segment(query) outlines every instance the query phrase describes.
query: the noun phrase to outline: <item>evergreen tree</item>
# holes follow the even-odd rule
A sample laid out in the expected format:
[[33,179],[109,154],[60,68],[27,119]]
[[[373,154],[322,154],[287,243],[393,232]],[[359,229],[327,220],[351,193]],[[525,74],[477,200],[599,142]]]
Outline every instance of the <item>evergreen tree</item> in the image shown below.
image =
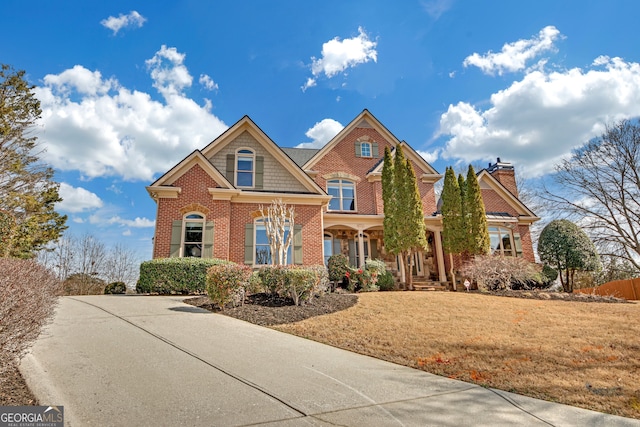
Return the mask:
[[465,255],[469,254],[469,249],[472,244],[472,238],[470,222],[470,214],[469,210],[467,206],[467,184],[463,175],[464,174],[458,174],[458,186],[460,190],[461,206],[461,222],[460,226],[464,236],[464,243],[462,243],[464,248],[461,253]]
[[488,255],[490,252],[490,241],[485,208],[479,184],[473,166],[469,164],[466,182],[466,205],[469,221],[468,227],[469,229],[470,243],[468,249],[469,255]]
[[12,229],[11,248],[4,247],[4,251],[8,256],[25,258],[32,257],[49,242],[57,239],[65,229],[66,216],[59,215],[54,209],[55,203],[61,201],[58,193],[59,185],[53,181],[53,170],[42,163],[38,156],[41,152],[38,148],[37,139],[32,133],[36,122],[41,114],[40,104],[33,92],[34,86],[30,86],[24,79],[25,71],[15,71],[9,65],[2,65],[0,69],[0,209],[13,217],[16,226]]
[[462,216],[462,200],[458,181],[452,167],[447,167],[445,174],[444,184],[441,197],[442,203],[440,208],[443,222],[443,230],[442,234],[444,251],[450,255],[450,273],[453,283],[455,283],[455,277],[453,261],[453,255],[461,254],[465,250],[466,236],[466,231],[463,227]]
[[394,183],[394,162],[388,145],[384,152],[384,160],[382,172],[382,191],[384,215],[383,224],[385,250],[391,254],[397,254],[397,234],[398,232],[395,219],[397,206],[396,191],[396,187]]

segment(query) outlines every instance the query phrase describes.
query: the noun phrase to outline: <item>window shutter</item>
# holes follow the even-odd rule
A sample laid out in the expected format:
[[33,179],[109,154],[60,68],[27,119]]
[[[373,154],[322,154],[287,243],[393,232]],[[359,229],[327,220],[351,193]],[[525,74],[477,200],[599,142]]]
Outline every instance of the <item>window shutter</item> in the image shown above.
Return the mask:
[[213,258],[214,229],[214,221],[206,221],[205,226],[202,258]]
[[263,185],[264,165],[264,157],[262,156],[256,156],[255,173],[255,189],[263,189]]
[[248,223],[250,224],[245,224],[245,231],[244,254],[244,263],[252,265],[253,263],[254,250],[253,237],[253,223]]
[[521,238],[519,233],[514,233],[513,236],[514,240],[514,244],[516,252],[516,257],[522,257],[523,255],[522,247]]
[[293,260],[294,264],[303,264],[302,239],[302,225],[294,225],[293,246],[294,244],[293,253]]
[[170,257],[180,257],[180,250],[182,239],[182,220],[176,220],[172,222],[172,228],[170,246]]
[[373,142],[372,145],[372,156],[373,158],[377,158],[379,157],[379,153],[378,144],[377,142]]
[[226,161],[226,177],[229,182],[233,185],[235,185],[234,179],[235,169],[235,154],[227,154]]
[[369,244],[370,259],[377,259],[378,257],[377,243],[377,239],[370,239]]
[[355,142],[355,156],[357,157],[361,157],[361,143],[359,142]]
[[356,254],[356,247],[355,245],[356,243],[354,239],[349,239],[348,241],[349,255],[349,263],[352,267],[357,265]]

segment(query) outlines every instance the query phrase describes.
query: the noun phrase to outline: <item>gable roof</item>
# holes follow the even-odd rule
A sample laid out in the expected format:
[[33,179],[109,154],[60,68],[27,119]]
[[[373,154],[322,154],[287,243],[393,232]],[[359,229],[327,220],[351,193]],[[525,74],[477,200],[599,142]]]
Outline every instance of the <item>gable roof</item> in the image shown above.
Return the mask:
[[[415,163],[420,165],[423,170],[426,171],[422,178],[434,182],[443,177],[408,144],[404,141],[401,141],[393,134],[372,114],[366,109],[365,109],[357,116],[323,147],[316,153],[303,165],[303,169],[307,170],[311,170],[316,163],[329,152],[347,135],[360,125],[364,120],[388,141],[393,145],[394,149],[398,145],[402,145],[406,156]],[[383,163],[382,159],[369,171],[369,175],[376,175],[381,173]]]
[[206,146],[201,152],[206,158],[210,158],[246,131],[279,163],[299,181],[309,192],[317,194],[326,194],[301,168],[293,159],[258,127],[249,116],[246,115],[229,128],[222,134]]
[[476,174],[479,183],[484,183],[491,189],[497,192],[500,197],[504,200],[518,212],[520,220],[523,220],[531,223],[540,219],[518,198],[511,193],[508,189],[490,174],[485,168]]
[[320,149],[302,148],[280,147],[297,165],[301,167],[313,157]]
[[[442,178],[442,174],[440,174],[419,154],[407,143],[402,141],[398,144],[403,147],[403,151],[407,159],[421,166],[421,168],[426,172],[416,178],[425,182],[435,182]],[[367,176],[374,175],[381,175],[384,164],[384,157],[382,157],[367,174]],[[395,146],[392,150],[392,156],[395,156]]]
[[195,150],[167,172],[160,177],[153,183],[149,187],[171,186],[177,179],[189,170],[196,164],[200,166],[220,187],[224,188],[233,189],[234,187],[218,169],[213,166],[209,160],[199,150]]

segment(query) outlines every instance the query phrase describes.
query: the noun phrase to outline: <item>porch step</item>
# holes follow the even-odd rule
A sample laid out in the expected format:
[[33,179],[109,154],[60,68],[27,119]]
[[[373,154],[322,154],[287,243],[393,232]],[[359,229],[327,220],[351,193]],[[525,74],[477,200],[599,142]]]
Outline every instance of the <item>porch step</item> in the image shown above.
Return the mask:
[[446,284],[438,281],[414,281],[413,286],[414,290],[419,291],[448,291],[448,288]]

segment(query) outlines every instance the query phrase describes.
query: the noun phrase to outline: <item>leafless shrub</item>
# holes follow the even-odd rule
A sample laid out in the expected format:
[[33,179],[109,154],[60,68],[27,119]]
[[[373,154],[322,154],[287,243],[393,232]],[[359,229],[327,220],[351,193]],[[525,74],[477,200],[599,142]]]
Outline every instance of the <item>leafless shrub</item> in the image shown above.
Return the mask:
[[540,272],[540,268],[534,264],[527,261],[522,258],[503,256],[477,256],[471,261],[465,264],[461,269],[462,275],[472,281],[477,283],[479,289],[486,290],[496,290],[511,289],[515,287],[527,288],[533,285],[540,284],[544,282]]
[[77,273],[69,276],[63,283],[63,289],[64,295],[99,295],[103,294],[107,284],[104,280],[89,274]]
[[0,258],[0,379],[8,367],[19,358],[38,336],[42,327],[53,314],[57,299],[61,292],[61,284],[54,274],[33,260],[24,260],[8,258]]

